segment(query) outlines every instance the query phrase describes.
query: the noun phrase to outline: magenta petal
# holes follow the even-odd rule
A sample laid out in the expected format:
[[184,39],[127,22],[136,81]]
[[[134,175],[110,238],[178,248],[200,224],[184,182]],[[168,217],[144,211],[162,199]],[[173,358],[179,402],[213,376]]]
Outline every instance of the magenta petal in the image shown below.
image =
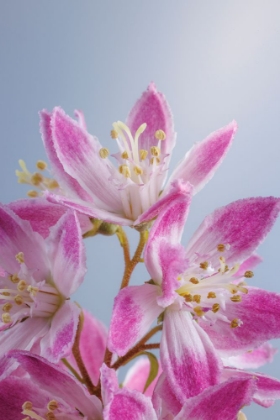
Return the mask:
[[79,319],[80,309],[74,302],[66,301],[58,310],[51,321],[51,325],[48,333],[43,338],[41,341],[41,354],[53,363],[58,363],[61,358],[68,356],[72,348],[74,342]]
[[166,374],[171,387],[178,400],[183,403],[189,398],[198,394],[209,386],[217,383],[219,379],[222,365],[209,338],[188,312],[174,310],[166,310],[164,316],[164,323],[160,349],[161,361],[163,370]]
[[158,130],[163,130],[166,135],[166,139],[161,142],[161,152],[165,155],[171,152],[175,144],[175,134],[173,124],[173,120],[170,108],[163,94],[158,92],[154,83],[150,83],[147,90],[142,95],[140,99],[136,103],[132,109],[127,119],[127,124],[129,127],[133,136],[142,123],[147,123],[147,128],[141,135],[139,139],[139,149],[143,149],[150,150],[150,147],[156,145],[158,141],[155,137],[155,132]]
[[268,341],[254,350],[245,352],[245,353],[227,358],[224,362],[224,365],[234,367],[240,369],[257,369],[265,364],[273,361],[273,356],[277,353],[277,349],[272,347],[272,346]]
[[[147,380],[150,372],[150,362],[148,358],[141,357],[137,359],[137,360],[134,364],[128,371],[123,382],[123,386],[127,388],[143,392]],[[157,376],[148,387],[144,394],[147,396],[151,397],[153,393],[158,378],[162,372],[161,365],[159,368]]]
[[[170,198],[166,203],[160,214],[151,228],[148,241],[144,251],[144,257],[146,266],[151,276],[156,282],[160,283],[163,275],[163,268],[161,265],[161,260],[165,257],[161,255],[160,248],[164,249],[161,245],[163,241],[177,246],[180,242],[185,222],[188,215],[191,198],[192,189],[190,184],[184,184],[179,182],[173,184],[173,189],[164,199]],[[182,267],[181,272],[187,267]]]
[[152,399],[153,404],[157,412],[162,414],[160,418],[165,419],[165,415],[168,420],[169,420],[168,414],[171,420],[174,417],[170,414],[175,415],[179,413],[182,407],[182,405],[178,400],[173,391],[173,389],[170,385],[164,373],[162,373],[157,382]]
[[43,110],[39,113],[40,117],[40,129],[43,141],[48,158],[50,162],[55,176],[59,182],[61,187],[63,187],[66,191],[69,190],[80,198],[86,200],[90,199],[87,193],[76,180],[71,176],[64,170],[63,166],[58,157],[55,149],[51,127],[51,120],[52,114],[47,112],[46,110]]
[[100,370],[101,376],[101,383],[102,397],[103,403],[105,406],[111,402],[113,398],[115,393],[118,392],[119,388],[118,382],[115,370],[114,369],[110,369],[104,362]]
[[245,378],[232,379],[224,383],[211,387],[210,387],[199,395],[186,401],[181,411],[173,420],[211,420],[215,419],[228,420],[232,420],[236,419],[239,411],[244,405],[250,405],[255,388],[255,379],[249,379],[245,377]]
[[121,290],[115,299],[111,323],[109,331],[108,346],[111,351],[116,352],[119,356],[123,356],[132,346],[136,344],[148,330],[154,320],[158,317],[162,310],[156,303],[156,299],[160,291],[158,286],[147,284],[139,286],[130,286]]
[[49,256],[52,266],[52,274],[56,286],[65,297],[69,297],[79,287],[83,280],[86,272],[86,259],[85,248],[82,237],[81,228],[76,213],[69,210],[58,222],[51,230],[51,233],[47,240],[49,247]]
[[194,193],[198,192],[212,177],[225,156],[231,144],[238,125],[233,120],[233,122],[209,135],[206,139],[199,143],[195,144],[185,157],[179,164],[171,176],[169,183],[177,179],[181,179],[185,181],[189,181],[194,187]]
[[65,171],[72,177],[77,180],[84,190],[88,193],[91,198],[95,197],[105,206],[116,211],[120,211],[122,207],[119,193],[112,182],[109,181],[111,177],[111,173],[108,167],[109,163],[104,161],[99,154],[101,146],[97,140],[91,136],[74,120],[65,114],[63,110],[58,107],[53,110],[51,121],[52,136],[56,152],[59,159],[62,164]]
[[230,328],[229,323],[223,321],[219,318],[214,325],[210,326],[201,322],[201,324],[209,336],[214,345],[224,357],[240,354],[241,351],[252,350],[268,340],[275,338],[279,338],[280,334],[280,295],[278,294],[255,288],[249,287],[249,294],[243,294],[241,302],[237,303],[231,302],[227,303],[225,315],[231,320],[236,318],[242,321],[242,326],[235,328]]
[[206,217],[193,236],[187,247],[187,255],[191,257],[198,253],[201,255],[211,255],[211,261],[212,265],[216,265],[221,254],[217,250],[217,244],[229,244],[229,246],[223,253],[227,263],[230,266],[237,262],[241,263],[250,256],[265,238],[269,232],[277,218],[280,208],[280,199],[272,197],[258,197],[239,200],[216,210],[210,215]]

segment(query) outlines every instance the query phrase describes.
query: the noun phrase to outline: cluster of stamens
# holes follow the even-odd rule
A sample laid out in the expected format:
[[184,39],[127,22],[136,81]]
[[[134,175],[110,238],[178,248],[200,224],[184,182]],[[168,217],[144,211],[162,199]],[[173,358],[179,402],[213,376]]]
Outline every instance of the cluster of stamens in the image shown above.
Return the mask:
[[28,184],[38,189],[37,190],[33,189],[28,191],[27,195],[32,198],[39,196],[41,191],[50,190],[54,190],[60,187],[59,186],[56,180],[52,178],[44,176],[42,172],[47,169],[47,164],[41,160],[37,161],[36,166],[40,172],[36,172],[32,173],[28,170],[26,164],[23,160],[19,160],[19,165],[22,170],[16,170],[16,175],[18,178],[18,182],[21,183]]
[[[237,264],[229,268],[224,257],[222,255],[219,259],[220,267],[217,272],[213,274],[213,270],[207,261],[200,263],[196,276],[192,276],[187,273],[177,279],[185,282],[177,291],[179,295],[183,296],[188,308],[196,319],[202,318],[211,322],[215,322],[215,318],[213,318],[213,314],[217,314],[221,308],[225,309],[227,300],[237,303],[242,302],[242,294],[248,294],[245,282],[235,283],[230,282],[231,278],[236,281],[236,277],[233,277],[239,269],[239,265]],[[228,321],[232,329],[242,325],[242,321],[237,318]],[[223,244],[219,244],[216,249],[220,252],[224,252],[227,247]],[[246,278],[250,278],[254,275],[252,271],[248,270],[242,276]],[[207,276],[204,275],[203,271],[208,271]]]
[[46,410],[43,416],[35,412],[42,411],[44,410],[42,410],[34,409],[32,402],[28,401],[25,402],[22,406],[22,414],[28,416],[23,419],[24,420],[28,420],[32,419],[39,420],[56,420],[57,418],[55,414],[60,406],[56,400],[51,400],[47,405]]

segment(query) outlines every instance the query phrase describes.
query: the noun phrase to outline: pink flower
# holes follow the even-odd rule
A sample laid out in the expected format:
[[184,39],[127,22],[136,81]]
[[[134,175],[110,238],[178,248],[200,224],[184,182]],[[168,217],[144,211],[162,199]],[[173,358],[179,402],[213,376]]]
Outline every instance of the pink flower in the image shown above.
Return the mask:
[[2,354],[11,349],[31,349],[41,354],[55,362],[70,352],[75,337],[80,310],[77,305],[69,301],[69,297],[77,288],[83,280],[85,272],[85,252],[82,240],[80,225],[76,214],[71,211],[66,212],[50,230],[49,236],[45,239],[38,233],[32,230],[30,222],[20,219],[8,206],[0,205],[0,265],[3,271],[0,281],[1,286],[0,295],[2,310],[2,316],[0,326],[1,330],[5,330],[0,339],[0,343]]
[[[205,219],[192,238],[185,251],[180,242],[191,199],[191,188],[184,193],[168,205],[155,222],[151,230],[144,254],[145,263],[152,279],[148,284],[128,287],[120,291],[115,301],[109,335],[109,348],[122,356],[146,333],[155,319],[164,311],[163,330],[160,347],[161,363],[171,388],[182,405],[187,398],[197,395],[204,389],[219,382],[222,369],[221,361],[216,350],[224,357],[252,349],[270,338],[279,337],[280,325],[280,298],[277,294],[246,286],[239,280],[252,277],[253,273],[247,267],[255,263],[258,259],[253,253],[270,230],[279,212],[280,200],[272,197],[264,198],[251,198],[237,201],[218,209]],[[247,268],[245,272],[238,274],[241,265]]]
[[172,174],[162,194],[161,194],[166,177],[172,150],[175,144],[175,135],[171,111],[163,95],[158,91],[152,82],[132,109],[125,124],[119,121],[113,124],[112,136],[119,148],[119,153],[112,155],[118,163],[116,168],[108,158],[109,150],[102,147],[98,140],[87,132],[82,113],[76,111],[77,121],[70,119],[59,106],[50,113],[41,111],[41,130],[44,144],[55,175],[62,189],[60,194],[47,193],[49,199],[72,208],[91,217],[122,225],[135,225],[153,219],[152,213],[157,215],[162,206],[162,202],[169,193],[172,182],[178,180],[189,181],[194,187],[195,192],[199,191],[213,175],[231,145],[236,128],[235,122],[213,133],[203,141],[194,145]]

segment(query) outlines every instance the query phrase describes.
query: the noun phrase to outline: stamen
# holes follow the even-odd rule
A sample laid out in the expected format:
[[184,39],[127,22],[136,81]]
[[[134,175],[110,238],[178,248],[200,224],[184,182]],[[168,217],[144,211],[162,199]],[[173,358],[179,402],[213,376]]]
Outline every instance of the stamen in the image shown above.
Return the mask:
[[22,406],[22,410],[32,410],[33,406],[33,405],[30,401],[26,401]]
[[193,300],[197,303],[200,303],[201,299],[201,295],[200,295],[197,294],[193,296]]
[[59,188],[59,184],[58,183],[55,179],[51,179],[45,178],[44,181],[45,186],[49,189],[54,189]]
[[158,157],[152,157],[150,160],[150,164],[153,165],[154,164],[158,164],[156,165],[160,164],[160,158]]
[[235,295],[233,296],[229,299],[233,302],[240,302],[242,299],[241,295]]
[[166,139],[166,135],[164,131],[160,129],[155,132],[155,137],[157,140],[161,140],[162,141]]
[[51,400],[48,404],[47,406],[48,410],[53,411],[57,409],[58,407],[58,402],[55,400]]
[[[10,293],[8,291],[6,291],[2,292],[3,297],[4,296],[8,296],[6,297],[10,296]],[[6,289],[6,288],[5,287],[5,289]]]
[[211,292],[208,293],[207,298],[216,298],[216,294],[215,293],[211,291]]
[[196,306],[198,307],[194,307],[193,310],[197,316],[202,316],[204,315],[204,311],[202,310],[201,306]]
[[199,282],[199,280],[197,278],[193,277],[192,278],[191,277],[189,281],[194,284],[198,284]]
[[53,412],[49,412],[47,413],[46,414],[46,419],[49,420],[56,420],[56,417]]
[[224,244],[218,244],[217,246],[217,250],[220,252],[224,252],[226,248]]
[[215,303],[214,305],[213,303],[212,310],[214,313],[215,313],[219,311],[220,307],[221,306],[217,303]]
[[206,270],[207,270],[207,269],[209,265],[210,264],[206,261],[201,263],[200,264],[200,268]]
[[188,302],[192,302],[193,300],[193,298],[191,294],[188,294],[184,296],[185,301]]
[[3,323],[8,324],[11,322],[11,317],[9,313],[7,312],[6,312],[2,314],[2,319]]
[[121,154],[122,159],[123,159],[127,160],[129,156],[128,157],[128,153],[129,152],[125,151]]
[[118,134],[116,130],[114,129],[112,130],[111,130],[110,134],[112,139],[117,139],[118,138]]
[[14,275],[10,275],[9,278],[12,283],[16,284],[20,281],[19,277],[15,274]]
[[155,157],[158,157],[160,155],[160,151],[159,147],[155,146],[152,146],[150,149],[151,155]]
[[27,290],[30,294],[33,298],[37,293],[38,293],[39,289],[40,288],[36,287],[30,285],[27,287]]
[[242,286],[238,286],[238,290],[245,294],[248,294],[248,289]]
[[142,175],[143,173],[143,169],[141,167],[137,166],[136,165],[133,169],[137,176],[138,175]]
[[232,320],[230,326],[231,328],[235,328],[240,326],[240,320],[239,322],[238,318],[236,318]]
[[36,186],[38,186],[41,182],[42,184],[43,178],[43,176],[39,173],[34,173],[31,177],[31,183]]
[[38,196],[38,192],[34,190],[30,190],[27,192],[27,196],[32,197],[30,198],[34,198]]
[[245,270],[244,277],[247,278],[252,278],[254,275],[253,271],[247,270],[246,272]]
[[148,154],[148,151],[144,149],[140,149],[139,153],[140,161],[141,161],[145,160]]
[[19,294],[15,296],[14,299],[14,300],[17,305],[21,305],[23,302],[24,301],[21,295],[20,296]]
[[19,252],[15,257],[18,262],[20,263],[24,263],[24,254],[23,252]]
[[102,148],[99,150],[99,154],[102,159],[106,159],[109,155],[110,153],[108,148]]
[[9,312],[12,308],[13,305],[9,302],[7,302],[3,305],[2,310],[5,312]]
[[36,164],[36,166],[38,169],[43,171],[44,170],[47,168],[47,163],[45,161],[39,160],[38,160]]
[[129,178],[131,177],[131,173],[129,167],[126,165],[121,165],[120,164],[119,171],[124,177]]
[[22,291],[21,292],[25,290],[27,285],[27,284],[24,280],[20,280],[20,281],[17,286],[18,291]]

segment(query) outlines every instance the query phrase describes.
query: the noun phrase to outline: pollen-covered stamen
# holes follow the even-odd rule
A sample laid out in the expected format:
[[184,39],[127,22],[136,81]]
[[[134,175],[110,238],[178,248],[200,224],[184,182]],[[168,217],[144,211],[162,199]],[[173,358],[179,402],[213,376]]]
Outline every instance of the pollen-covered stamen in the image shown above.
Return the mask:
[[232,328],[236,328],[241,326],[242,324],[242,322],[237,318],[235,318],[231,321],[230,326]]
[[36,164],[36,166],[39,170],[43,171],[47,168],[47,164],[46,162],[42,160],[38,160]]
[[56,400],[52,400],[48,403],[47,408],[48,410],[53,411],[57,409],[58,409],[58,402]]
[[209,266],[209,264],[206,260],[205,262],[201,262],[200,264],[200,268],[204,270],[207,270]]
[[9,302],[7,302],[3,305],[2,309],[4,312],[8,312],[12,309],[13,305]]
[[218,244],[217,246],[217,250],[220,252],[224,252],[226,248],[224,244]]
[[212,312],[214,312],[215,313],[219,311],[220,307],[221,306],[217,303],[216,303],[212,305]]
[[114,129],[112,130],[111,130],[110,134],[112,139],[117,139],[118,137],[118,132]]
[[148,151],[144,149],[140,149],[139,153],[140,161],[144,161],[147,157],[148,155]]
[[244,277],[247,278],[252,278],[254,275],[253,271],[249,270],[247,270],[246,272],[245,270]]
[[162,141],[166,139],[166,135],[164,131],[160,129],[156,131],[155,134],[155,138],[158,140]]
[[229,299],[233,302],[241,302],[242,298],[242,296],[240,295],[235,295],[233,296]]
[[6,312],[2,314],[2,321],[4,324],[8,324],[11,323],[12,319],[10,314],[7,312]]
[[[59,405],[57,401],[55,400],[51,400],[47,405],[46,409],[42,408],[35,408],[33,404],[29,401],[26,401],[22,406],[22,414],[27,415],[28,415],[27,419],[42,420],[55,420],[60,417],[62,413],[63,417],[63,418],[67,418],[65,416],[66,413],[63,413],[59,410]],[[54,411],[55,411],[58,410],[58,418],[55,414]],[[43,411],[43,416],[39,414],[38,413],[38,412],[42,413]],[[47,408],[47,413],[46,411]]]
[[211,291],[210,291],[207,296],[208,299],[215,298],[216,298],[216,293],[215,293]]
[[199,282],[199,280],[195,277],[191,277],[189,280],[190,282],[194,284],[198,284]]
[[127,160],[129,158],[128,153],[129,152],[125,151],[121,154],[122,159]]
[[23,252],[19,252],[15,257],[18,262],[20,263],[24,263],[25,259],[24,261],[24,254]]
[[99,154],[102,159],[106,159],[109,155],[110,153],[108,148],[102,148],[99,150]]
[[[60,187],[55,179],[46,177],[40,173],[36,172],[32,174],[27,168],[25,163],[23,160],[19,160],[19,165],[22,171],[16,169],[16,175],[18,178],[18,182],[28,184],[36,187],[41,190],[52,190]],[[39,160],[36,165],[38,170],[42,171],[47,168],[47,164],[43,161]],[[35,190],[31,190],[26,194],[30,197],[36,197],[40,194]]]
[[143,173],[143,169],[139,166],[135,166],[133,169],[136,175],[142,175]]
[[131,177],[131,173],[130,169],[128,165],[120,165],[119,167],[119,171],[125,178],[129,178]]
[[27,193],[28,196],[32,198],[38,197],[38,195],[39,195],[37,191],[33,190],[29,190]]
[[150,148],[150,152],[153,157],[157,157],[160,156],[160,151],[159,147],[155,146],[153,146]]

